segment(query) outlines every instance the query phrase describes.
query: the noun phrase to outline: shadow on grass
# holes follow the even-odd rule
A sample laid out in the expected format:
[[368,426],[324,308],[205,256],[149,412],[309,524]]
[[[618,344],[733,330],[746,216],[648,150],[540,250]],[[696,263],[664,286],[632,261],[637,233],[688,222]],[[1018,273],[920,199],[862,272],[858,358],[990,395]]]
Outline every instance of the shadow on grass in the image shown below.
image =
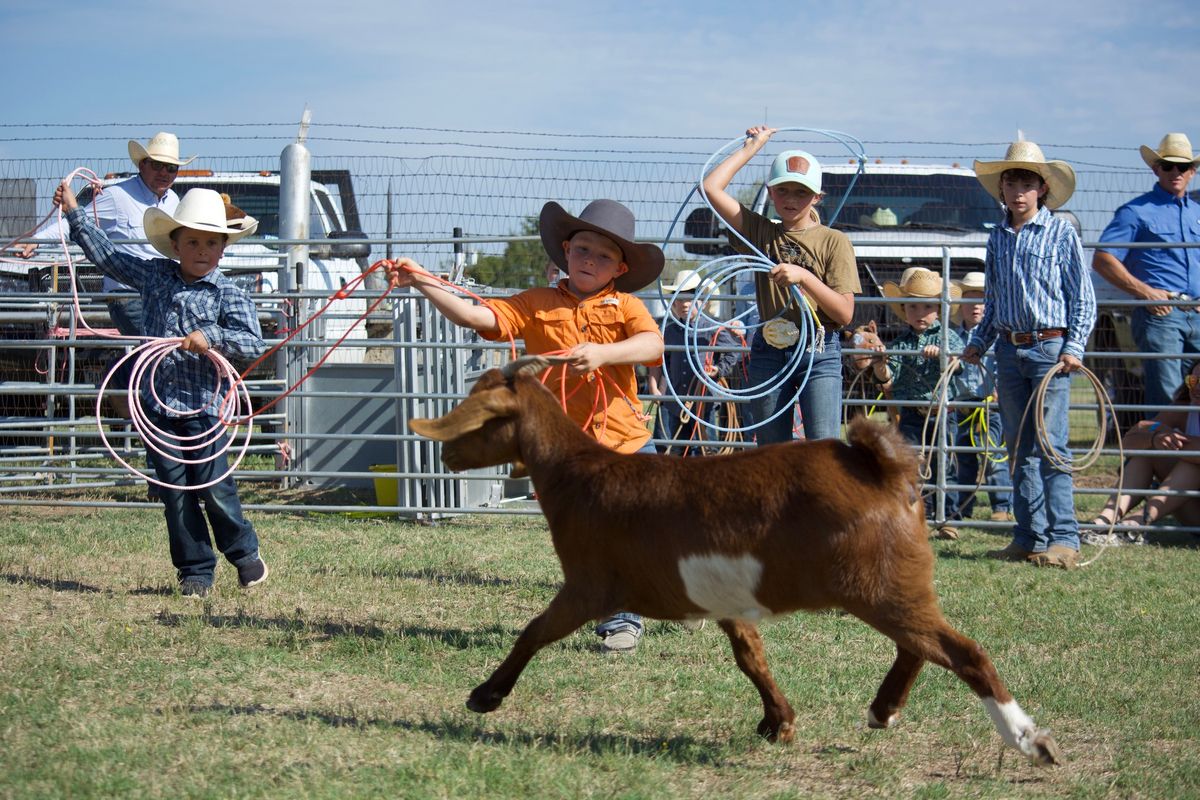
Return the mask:
[[73,580],[45,578],[28,574],[24,575],[5,573],[0,577],[9,583],[30,585],[62,592],[69,591],[83,593],[104,593],[101,588]]
[[690,764],[703,764],[719,766],[726,761],[728,743],[707,743],[689,736],[679,736],[667,738],[641,738],[625,735],[601,733],[568,734],[554,733],[522,733],[512,734],[486,729],[476,724],[451,720],[394,720],[336,714],[318,710],[278,709],[260,705],[231,705],[217,704],[188,706],[184,710],[193,714],[215,714],[232,716],[266,716],[302,722],[315,722],[335,728],[398,730],[425,734],[440,740],[507,746],[515,745],[535,749],[586,751],[599,755],[617,753],[645,756]]
[[313,574],[323,575],[342,576],[349,574],[371,578],[391,578],[420,581],[435,584],[451,584],[476,587],[509,587],[519,585],[537,588],[555,590],[561,586],[561,582],[551,582],[536,580],[514,579],[481,574],[472,570],[444,571],[431,568],[415,570],[383,567],[371,567],[347,570],[347,567],[323,565],[312,569]]
[[[440,642],[455,649],[463,650],[513,641],[520,632],[514,629],[496,626],[468,631],[420,626],[399,626],[395,628],[384,628],[377,625],[305,619],[301,617],[262,617],[244,614],[221,615],[217,614],[201,614],[198,619],[214,628],[237,628],[311,635],[326,639],[345,636],[379,640],[387,638],[421,638]],[[160,625],[177,628],[198,618],[194,615],[160,611],[155,618]]]

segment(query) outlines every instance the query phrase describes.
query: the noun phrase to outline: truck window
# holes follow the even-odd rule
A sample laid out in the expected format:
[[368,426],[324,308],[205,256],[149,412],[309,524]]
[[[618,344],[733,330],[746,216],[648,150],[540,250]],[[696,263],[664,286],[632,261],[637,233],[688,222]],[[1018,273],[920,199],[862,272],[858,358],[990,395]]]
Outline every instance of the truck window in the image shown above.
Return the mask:
[[[890,227],[968,231],[985,231],[996,223],[1000,215],[999,205],[973,176],[940,174],[893,174],[868,172],[861,175],[832,227],[843,230],[859,230]],[[826,195],[822,203],[822,217],[826,218],[836,209],[853,175],[827,172],[823,176],[823,189]],[[774,211],[768,199],[765,215],[774,218]]]

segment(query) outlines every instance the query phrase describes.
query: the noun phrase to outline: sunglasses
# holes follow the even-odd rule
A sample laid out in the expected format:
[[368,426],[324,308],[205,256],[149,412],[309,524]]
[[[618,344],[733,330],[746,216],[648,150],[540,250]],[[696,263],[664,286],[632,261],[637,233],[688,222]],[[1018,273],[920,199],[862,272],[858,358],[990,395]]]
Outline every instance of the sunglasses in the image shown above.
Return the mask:
[[170,174],[176,174],[179,169],[179,165],[170,164],[148,159],[149,165],[154,171],[165,171]]
[[1200,375],[1190,374],[1185,376],[1184,383],[1189,390],[1195,389],[1200,383]]
[[1196,163],[1192,162],[1183,162],[1185,163],[1175,162],[1161,161],[1156,164],[1160,170],[1164,172],[1169,172],[1173,171],[1184,172],[1194,169]]

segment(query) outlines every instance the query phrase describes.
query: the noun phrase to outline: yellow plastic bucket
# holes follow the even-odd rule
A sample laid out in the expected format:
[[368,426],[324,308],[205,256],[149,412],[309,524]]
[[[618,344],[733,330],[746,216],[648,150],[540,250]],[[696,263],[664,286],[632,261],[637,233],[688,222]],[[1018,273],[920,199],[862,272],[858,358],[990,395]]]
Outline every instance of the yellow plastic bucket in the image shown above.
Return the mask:
[[[373,479],[376,505],[381,506],[398,506],[399,479],[394,477]],[[397,472],[397,464],[377,464],[368,466],[371,472]]]

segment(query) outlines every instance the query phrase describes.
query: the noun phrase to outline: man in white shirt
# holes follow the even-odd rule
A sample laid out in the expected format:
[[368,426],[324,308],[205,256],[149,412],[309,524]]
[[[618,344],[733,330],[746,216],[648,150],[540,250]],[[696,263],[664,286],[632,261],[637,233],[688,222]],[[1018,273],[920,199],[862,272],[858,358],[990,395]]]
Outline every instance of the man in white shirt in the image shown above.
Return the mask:
[[[138,169],[138,174],[98,192],[86,212],[92,218],[98,217],[100,227],[111,239],[118,250],[145,259],[160,258],[160,254],[148,243],[129,243],[125,240],[146,239],[142,220],[148,208],[156,208],[169,215],[174,213],[181,200],[171,188],[180,167],[190,163],[196,156],[181,161],[179,154],[179,142],[174,134],[159,131],[144,146],[134,139],[128,142],[129,157]],[[128,293],[128,297],[110,299],[107,304],[114,326],[125,336],[143,335],[141,298],[133,289],[105,276],[101,290],[106,293]],[[32,240],[57,240],[57,218],[32,234]],[[21,246],[18,251],[22,257],[30,258],[40,245],[34,241]],[[112,400],[118,413],[129,416],[124,397],[113,396]],[[122,389],[128,384],[128,369],[125,374],[114,376],[112,388]]]

